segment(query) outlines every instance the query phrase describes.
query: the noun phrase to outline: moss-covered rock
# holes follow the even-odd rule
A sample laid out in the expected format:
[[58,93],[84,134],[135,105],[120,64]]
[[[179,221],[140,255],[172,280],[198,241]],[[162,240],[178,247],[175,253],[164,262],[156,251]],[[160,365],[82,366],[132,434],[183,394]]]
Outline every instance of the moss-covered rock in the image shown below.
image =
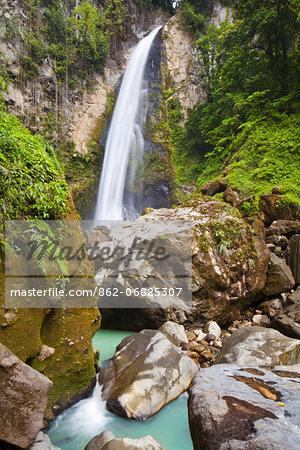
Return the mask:
[[[211,319],[215,319],[224,324],[239,317],[240,311],[260,296],[265,284],[269,258],[270,254],[262,238],[255,236],[250,226],[246,223],[237,209],[221,201],[217,201],[208,197],[202,197],[185,203],[184,207],[179,207],[172,210],[157,210],[145,216],[145,220],[182,220],[191,221],[193,226],[193,306],[192,310],[181,315],[181,321],[185,319],[186,323],[201,323]],[[177,320],[171,317],[170,320]]]
[[[192,246],[191,250],[192,264],[192,304],[182,304],[182,298],[175,299],[172,305],[168,306],[157,298],[148,309],[134,309],[119,311],[105,311],[104,326],[119,327],[129,326],[133,329],[140,329],[144,327],[158,327],[164,322],[168,320],[181,323],[187,326],[192,325],[202,326],[209,320],[215,320],[224,325],[239,318],[242,310],[262,297],[262,293],[265,283],[270,253],[261,237],[255,235],[250,225],[246,223],[237,209],[222,201],[218,201],[209,197],[202,197],[185,203],[184,207],[178,207],[174,209],[159,209],[143,216],[139,220],[150,221],[173,222],[190,222],[193,230],[193,237],[188,239]],[[179,253],[189,245],[177,235],[174,239],[169,238]],[[163,232],[168,236],[168,231]]]
[[[55,406],[54,411],[57,413],[62,409],[70,405],[87,394],[93,385],[96,374],[94,363],[94,350],[91,340],[95,332],[100,326],[100,314],[98,309],[9,309],[5,309],[4,288],[4,265],[1,261],[0,274],[0,342],[18,357],[49,378],[53,382],[53,386],[46,411],[46,419],[54,419],[52,407]],[[48,357],[41,357],[42,344],[52,348]]]
[[67,309],[66,311],[59,309],[52,310],[47,316],[43,324],[41,331],[41,339],[44,344],[56,348],[53,356],[42,361],[40,360],[38,355],[30,361],[31,365],[49,378],[53,383],[53,387],[51,392],[46,414],[46,418],[53,418],[52,407],[54,404],[56,412],[69,406],[88,393],[93,386],[96,374],[94,356],[94,349],[91,340],[95,332],[100,327],[100,315],[98,309]]

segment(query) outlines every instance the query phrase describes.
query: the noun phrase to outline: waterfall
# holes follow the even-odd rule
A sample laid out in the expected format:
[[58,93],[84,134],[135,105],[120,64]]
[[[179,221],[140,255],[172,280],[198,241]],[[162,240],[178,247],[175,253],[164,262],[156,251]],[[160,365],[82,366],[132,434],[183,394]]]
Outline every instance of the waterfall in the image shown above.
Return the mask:
[[125,72],[114,110],[105,148],[105,152],[97,201],[95,215],[95,220],[122,220],[126,218],[132,219],[136,217],[132,199],[126,201],[127,211],[124,211],[123,201],[125,185],[133,186],[138,167],[142,164],[144,147],[143,132],[143,127],[145,123],[147,104],[147,90],[143,85],[143,77],[148,56],[155,37],[161,27],[158,27],[140,41],[133,53]]

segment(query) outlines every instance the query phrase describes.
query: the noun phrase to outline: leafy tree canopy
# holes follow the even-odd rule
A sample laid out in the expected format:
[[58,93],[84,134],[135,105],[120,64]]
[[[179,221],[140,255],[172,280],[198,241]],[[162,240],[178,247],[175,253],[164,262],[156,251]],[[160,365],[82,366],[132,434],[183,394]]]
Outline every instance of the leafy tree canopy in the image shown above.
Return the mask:
[[[183,154],[189,154],[193,158],[198,154],[199,185],[218,175],[223,167],[231,163],[239,147],[259,133],[265,132],[264,147],[268,148],[267,139],[272,145],[270,133],[267,133],[267,127],[284,129],[283,122],[287,128],[282,141],[278,140],[276,145],[280,166],[285,150],[287,159],[291,148],[287,138],[290,132],[292,146],[296,145],[291,130],[295,130],[295,123],[299,123],[299,116],[294,114],[299,110],[299,53],[298,46],[299,24],[297,0],[233,0],[235,20],[232,25],[225,23],[219,28],[207,24],[203,35],[197,42],[200,58],[201,68],[200,79],[207,92],[207,101],[191,110],[183,133],[177,144]],[[246,151],[242,157],[247,160]],[[244,148],[251,150],[247,143]],[[277,157],[274,151],[272,158]]]

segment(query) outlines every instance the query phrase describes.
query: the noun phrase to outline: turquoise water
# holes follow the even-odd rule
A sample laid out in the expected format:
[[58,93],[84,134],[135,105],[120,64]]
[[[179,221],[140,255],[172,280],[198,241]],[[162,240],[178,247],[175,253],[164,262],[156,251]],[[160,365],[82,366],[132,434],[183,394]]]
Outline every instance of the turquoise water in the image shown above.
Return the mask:
[[[61,414],[51,425],[48,434],[53,444],[59,447],[63,450],[83,450],[85,446],[91,438],[107,429],[111,430],[117,438],[127,437],[134,438],[140,438],[147,435],[150,435],[157,439],[166,450],[193,450],[192,442],[190,438],[188,423],[187,402],[187,394],[185,393],[179,398],[167,405],[153,418],[143,423],[119,417],[109,412],[105,408],[105,403],[101,399],[101,394],[99,386],[96,386],[93,395],[89,398],[81,401]],[[129,332],[108,330],[99,330],[96,334],[93,340],[94,347],[100,350],[100,357],[101,361],[110,358],[115,352],[115,348],[125,336],[133,334]]]

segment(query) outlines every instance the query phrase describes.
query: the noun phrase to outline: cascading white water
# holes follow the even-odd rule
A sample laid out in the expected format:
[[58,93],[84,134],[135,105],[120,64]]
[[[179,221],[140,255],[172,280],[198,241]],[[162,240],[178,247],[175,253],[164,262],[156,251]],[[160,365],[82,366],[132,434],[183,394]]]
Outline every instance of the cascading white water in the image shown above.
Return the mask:
[[[137,164],[141,162],[144,146],[142,130],[146,113],[146,103],[147,93],[143,87],[143,77],[146,64],[153,40],[161,27],[157,27],[150,34],[140,41],[133,53],[125,72],[114,110],[106,144],[104,160],[101,177],[97,201],[95,215],[95,220],[123,220],[124,216],[123,211],[123,199],[127,172],[129,177],[129,184],[132,184],[135,176]],[[130,159],[130,167],[128,171],[128,164]]]

